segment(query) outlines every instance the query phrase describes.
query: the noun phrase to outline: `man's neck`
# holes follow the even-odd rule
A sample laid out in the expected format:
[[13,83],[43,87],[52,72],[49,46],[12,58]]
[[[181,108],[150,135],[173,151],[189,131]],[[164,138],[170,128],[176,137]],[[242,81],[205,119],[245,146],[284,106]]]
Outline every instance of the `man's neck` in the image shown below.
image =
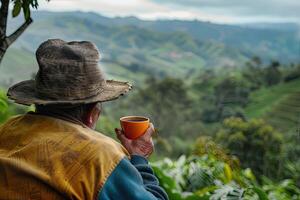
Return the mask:
[[55,118],[56,118],[66,121],[80,125],[84,127],[87,127],[87,125],[86,125],[81,121],[73,117],[65,115],[61,115],[54,113],[37,112],[28,112],[31,114],[43,115],[48,116]]

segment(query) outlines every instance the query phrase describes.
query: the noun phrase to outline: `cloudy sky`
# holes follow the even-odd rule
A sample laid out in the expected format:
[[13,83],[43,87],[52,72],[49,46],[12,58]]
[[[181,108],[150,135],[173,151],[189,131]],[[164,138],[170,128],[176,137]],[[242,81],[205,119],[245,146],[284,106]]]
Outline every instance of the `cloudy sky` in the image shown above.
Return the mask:
[[76,10],[97,12],[97,13],[108,16],[136,16],[140,18],[147,19],[195,19],[203,20],[221,23],[234,23],[257,22],[293,22],[300,23],[300,0],[51,0],[50,2],[40,1],[40,9],[44,10],[61,11],[71,11]]

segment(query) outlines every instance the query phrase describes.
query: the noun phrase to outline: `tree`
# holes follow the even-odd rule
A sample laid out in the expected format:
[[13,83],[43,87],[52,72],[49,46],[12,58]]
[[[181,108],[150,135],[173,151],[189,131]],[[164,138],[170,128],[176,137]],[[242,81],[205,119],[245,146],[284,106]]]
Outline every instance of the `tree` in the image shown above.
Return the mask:
[[253,119],[248,122],[239,118],[229,118],[224,121],[223,127],[217,134],[217,139],[224,147],[229,149],[231,153],[239,158],[241,162],[243,167],[250,167],[254,171],[256,175],[264,175],[273,178],[278,178],[281,172],[282,163],[281,161],[282,145],[283,141],[282,134],[278,133],[274,128],[269,125],[262,120],[257,119]]
[[[7,50],[12,43],[22,34],[33,21],[31,17],[30,8],[34,8],[37,9],[38,7],[38,0],[0,0],[1,4],[0,11],[0,64]],[[15,17],[19,15],[22,9],[24,16],[25,20],[23,24],[11,34],[8,37],[6,31],[7,30],[7,26],[9,7],[10,1],[13,2],[12,16]],[[51,0],[47,0],[45,1],[49,1]]]
[[147,81],[148,83],[146,88],[139,90],[133,101],[136,102],[135,106],[138,105],[144,109],[148,110],[148,111],[156,125],[163,133],[164,137],[169,137],[176,132],[179,132],[178,127],[170,126],[170,124],[175,124],[179,125],[185,122],[185,112],[187,108],[191,103],[189,98],[183,81],[179,79],[170,78],[166,78],[162,80],[148,79]]
[[[191,114],[195,108],[191,104],[193,103],[191,97],[187,94],[188,89],[185,83],[180,79],[173,78],[157,79],[150,76],[145,82],[145,86],[141,88],[135,88],[135,92],[127,98],[127,100],[116,102],[110,108],[106,107],[106,109],[111,109],[109,113],[110,118],[113,114],[115,119],[121,116],[128,115],[129,111],[133,115],[144,115],[148,116],[158,132],[158,136],[155,141],[156,143],[156,149],[157,155],[162,156],[168,155],[174,157],[190,151],[190,142],[194,135],[198,134],[197,130],[201,129],[202,123],[200,123],[195,119],[195,115]],[[186,137],[188,133],[189,137]]]
[[222,120],[228,117],[233,116],[237,116],[244,117],[241,107],[245,107],[247,105],[249,98],[250,90],[246,82],[234,76],[230,76],[232,77],[227,77],[220,82],[215,85],[214,88],[214,104],[215,104],[212,110],[208,107],[204,109],[203,116],[204,116],[210,112],[213,112],[217,114],[215,120],[215,121]]
[[277,84],[281,81],[282,75],[282,74],[279,69],[280,65],[281,64],[277,61],[272,61],[270,65],[265,69],[265,81],[268,86],[276,85]]
[[0,88],[0,125],[3,123],[13,115],[22,114],[29,111],[29,108],[23,106],[19,106],[9,101],[6,94],[6,91],[5,91]]
[[250,83],[250,89],[252,90],[256,90],[260,88],[264,83],[264,72],[261,59],[260,58],[255,56],[251,60],[246,63],[242,72],[243,77]]
[[229,155],[228,151],[223,148],[218,144],[214,142],[214,141],[211,137],[207,136],[201,136],[197,138],[194,146],[193,153],[194,155],[201,156],[207,155],[212,156],[218,160],[226,163],[229,164],[232,169],[236,169],[240,168],[240,163],[237,157],[230,155]]

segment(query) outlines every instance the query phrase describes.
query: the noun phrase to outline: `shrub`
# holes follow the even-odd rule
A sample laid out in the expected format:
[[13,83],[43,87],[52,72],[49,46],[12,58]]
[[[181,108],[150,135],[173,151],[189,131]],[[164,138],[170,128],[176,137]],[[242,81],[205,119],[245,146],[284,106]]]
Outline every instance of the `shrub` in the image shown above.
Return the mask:
[[217,160],[214,156],[208,155],[204,155],[202,156],[192,156],[190,157],[182,156],[177,160],[173,161],[167,158],[163,160],[152,163],[153,168],[161,184],[168,194],[170,199],[175,200],[228,200],[226,199],[235,200],[245,199],[250,200],[256,199],[261,200],[283,200],[300,199],[300,190],[293,181],[288,179],[275,183],[265,178],[263,180],[263,185],[259,185],[256,181],[256,178],[250,169],[233,169],[225,162]]
[[223,127],[218,131],[217,135],[217,139],[225,148],[229,149],[232,154],[238,157],[241,161],[243,167],[250,167],[254,171],[256,175],[265,175],[269,177],[278,177],[280,173],[281,159],[282,146],[283,140],[282,135],[264,121],[260,119],[253,119],[249,121],[246,121],[240,118],[229,118],[224,120]]

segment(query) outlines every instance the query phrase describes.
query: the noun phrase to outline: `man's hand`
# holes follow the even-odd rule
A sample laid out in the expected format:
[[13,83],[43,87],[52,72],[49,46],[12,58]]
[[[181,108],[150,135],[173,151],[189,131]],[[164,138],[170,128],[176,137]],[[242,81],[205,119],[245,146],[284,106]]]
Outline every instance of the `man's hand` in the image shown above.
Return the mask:
[[150,125],[145,134],[134,140],[129,139],[126,137],[121,129],[117,129],[116,127],[115,131],[116,133],[118,138],[122,144],[127,150],[131,155],[139,155],[148,158],[151,154],[153,152],[154,146],[152,138],[152,134],[156,132],[152,123],[150,123]]

